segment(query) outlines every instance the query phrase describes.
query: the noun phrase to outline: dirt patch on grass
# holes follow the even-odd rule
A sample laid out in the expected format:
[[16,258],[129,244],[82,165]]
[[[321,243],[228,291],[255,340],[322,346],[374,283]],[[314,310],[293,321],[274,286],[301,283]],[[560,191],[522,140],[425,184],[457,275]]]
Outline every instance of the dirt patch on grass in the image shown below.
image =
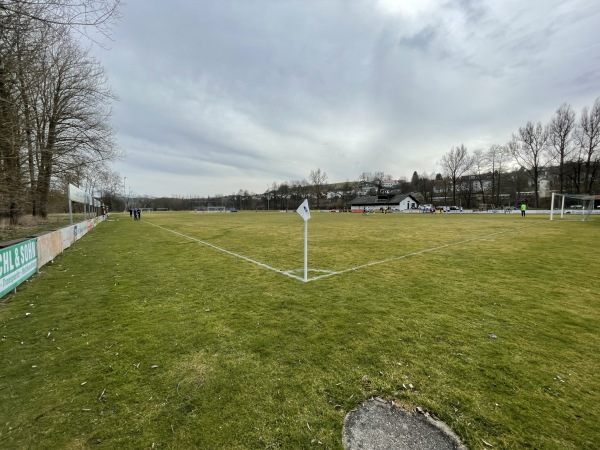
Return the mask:
[[380,399],[376,399],[364,403],[347,415],[344,426],[343,435],[343,445],[346,450],[368,449],[375,450],[415,450],[419,449],[428,450],[466,450],[466,448],[452,431],[442,422],[434,419],[428,415],[417,412],[411,412],[395,406],[391,403]]

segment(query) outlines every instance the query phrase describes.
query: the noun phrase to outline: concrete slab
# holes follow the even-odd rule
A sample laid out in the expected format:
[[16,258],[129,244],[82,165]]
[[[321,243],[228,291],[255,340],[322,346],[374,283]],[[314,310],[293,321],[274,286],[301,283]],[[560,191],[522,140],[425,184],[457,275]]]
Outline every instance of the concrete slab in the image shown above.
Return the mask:
[[467,450],[450,428],[440,421],[436,421],[427,415],[406,411],[380,399],[374,399],[364,403],[357,409],[349,413],[346,417],[343,431],[342,442],[346,450]]

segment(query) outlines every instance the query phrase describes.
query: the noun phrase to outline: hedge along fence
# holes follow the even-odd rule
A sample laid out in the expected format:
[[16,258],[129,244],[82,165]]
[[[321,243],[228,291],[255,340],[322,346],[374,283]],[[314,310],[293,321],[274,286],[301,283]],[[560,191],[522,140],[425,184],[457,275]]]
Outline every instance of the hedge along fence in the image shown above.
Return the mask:
[[0,298],[11,292],[16,292],[16,288],[34,274],[38,272],[40,268],[52,260],[75,242],[86,234],[106,218],[106,216],[100,216],[53,231],[25,239],[0,243]]

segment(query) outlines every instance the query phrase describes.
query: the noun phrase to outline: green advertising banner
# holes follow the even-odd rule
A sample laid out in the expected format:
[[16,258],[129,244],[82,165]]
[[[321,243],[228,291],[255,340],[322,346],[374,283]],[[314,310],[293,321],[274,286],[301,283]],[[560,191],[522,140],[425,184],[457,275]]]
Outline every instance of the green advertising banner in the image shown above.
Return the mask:
[[0,298],[15,288],[37,271],[37,246],[36,239],[32,239],[0,250]]

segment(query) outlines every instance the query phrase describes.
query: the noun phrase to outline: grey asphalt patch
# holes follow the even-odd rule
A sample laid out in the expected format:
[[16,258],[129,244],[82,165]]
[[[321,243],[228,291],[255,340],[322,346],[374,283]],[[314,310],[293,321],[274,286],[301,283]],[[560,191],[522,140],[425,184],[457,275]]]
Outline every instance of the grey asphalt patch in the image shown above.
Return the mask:
[[420,414],[406,411],[380,399],[375,399],[364,403],[346,416],[343,432],[342,442],[346,450],[467,450],[454,433],[443,422],[435,420],[425,414]]

